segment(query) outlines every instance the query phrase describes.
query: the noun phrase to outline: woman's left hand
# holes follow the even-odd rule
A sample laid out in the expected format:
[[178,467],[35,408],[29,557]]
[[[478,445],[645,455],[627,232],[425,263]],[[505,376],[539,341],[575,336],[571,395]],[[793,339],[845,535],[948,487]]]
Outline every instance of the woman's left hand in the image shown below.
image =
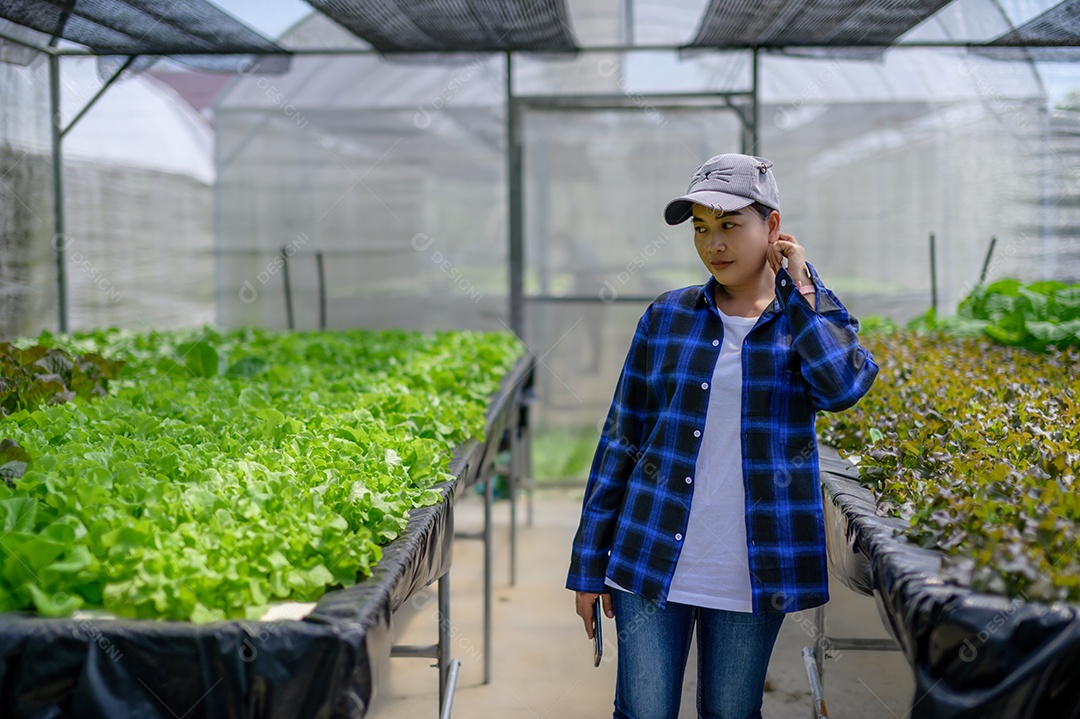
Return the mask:
[[811,282],[811,278],[806,263],[805,250],[796,240],[794,236],[786,233],[780,232],[777,239],[770,241],[770,245],[767,251],[767,260],[774,272],[779,272],[783,264],[783,259],[787,258],[787,270],[794,280],[801,283]]

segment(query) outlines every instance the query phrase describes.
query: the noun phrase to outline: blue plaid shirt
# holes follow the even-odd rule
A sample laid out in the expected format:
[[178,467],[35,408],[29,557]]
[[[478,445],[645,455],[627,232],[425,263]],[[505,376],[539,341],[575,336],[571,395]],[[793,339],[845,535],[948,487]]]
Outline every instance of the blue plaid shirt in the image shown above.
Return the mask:
[[[722,345],[723,325],[715,304],[716,279],[711,276],[707,283],[663,293],[646,310],[637,325],[591,467],[579,528],[574,541],[567,587],[576,591],[606,593],[605,576],[629,591],[665,605],[689,519],[693,486],[684,479],[694,474],[708,407],[707,388]],[[786,268],[776,274],[774,302],[764,311],[743,342],[742,445],[746,532],[754,614],[798,611],[826,603],[828,595],[824,521],[814,423],[816,410],[838,411],[852,406],[867,392],[879,370],[870,353],[857,342],[858,323],[808,264],[817,296],[801,296]]]

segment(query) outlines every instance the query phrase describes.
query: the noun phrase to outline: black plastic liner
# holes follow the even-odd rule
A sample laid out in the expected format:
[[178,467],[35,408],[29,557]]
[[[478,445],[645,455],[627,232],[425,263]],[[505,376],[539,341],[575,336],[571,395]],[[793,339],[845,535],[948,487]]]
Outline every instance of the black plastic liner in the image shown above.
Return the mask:
[[411,596],[446,573],[452,562],[454,496],[481,478],[484,466],[496,453],[506,427],[519,420],[519,410],[532,379],[535,358],[526,356],[505,376],[488,409],[484,443],[469,441],[456,449],[448,471],[456,478],[437,487],[445,501],[413,510],[403,534],[383,548],[383,557],[372,569],[372,575],[351,587],[326,593],[304,621],[230,621],[199,625],[179,621],[84,619],[51,619],[16,613],[0,614],[0,716],[4,719],[127,719],[254,719],[353,718],[365,715],[392,646],[392,613]]
[[[910,716],[915,719],[1080,719],[1080,606],[1058,603],[1049,605],[983,594],[943,580],[939,572],[942,560],[937,552],[916,546],[894,532],[907,526],[899,519],[877,517],[872,492],[856,482],[857,471],[830,448],[821,447],[822,481],[827,497],[838,511],[826,513],[841,526],[829,526],[830,541],[841,535],[845,545],[830,549],[830,564],[845,583],[861,592],[868,583],[877,594],[887,626],[899,643],[913,669],[916,689]],[[855,556],[833,560],[844,553]]]

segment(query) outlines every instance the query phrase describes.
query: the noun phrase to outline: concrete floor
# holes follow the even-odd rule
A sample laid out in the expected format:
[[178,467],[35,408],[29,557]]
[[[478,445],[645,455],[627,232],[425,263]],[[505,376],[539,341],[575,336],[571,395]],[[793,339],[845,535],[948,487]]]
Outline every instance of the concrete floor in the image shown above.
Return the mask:
[[[607,638],[604,660],[599,668],[592,667],[592,647],[573,608],[573,594],[564,588],[569,552],[580,509],[582,490],[538,490],[534,499],[534,526],[525,526],[525,499],[519,505],[517,584],[509,586],[509,504],[503,500],[495,506],[494,592],[491,684],[483,685],[484,645],[482,627],[483,551],[481,541],[456,540],[451,575],[451,640],[453,655],[462,662],[453,711],[455,719],[558,719],[611,717],[616,667],[615,624],[605,619]],[[912,672],[900,652],[844,652],[825,663],[824,688],[829,715],[834,718],[887,719],[905,717],[910,709],[913,687]],[[809,682],[800,651],[811,644],[814,631],[813,611],[787,616],[770,663],[763,709],[765,719],[804,719],[811,715]],[[393,658],[380,679],[377,697],[367,716],[379,719],[438,717],[438,679],[429,659]],[[828,634],[836,636],[887,637],[872,598],[853,593],[833,577],[827,606]],[[412,598],[394,615],[396,644],[431,644],[437,640],[436,592],[433,585]],[[471,495],[457,504],[455,520],[458,530],[469,531],[482,528],[482,500]],[[687,671],[680,719],[695,717],[695,667],[693,650]]]

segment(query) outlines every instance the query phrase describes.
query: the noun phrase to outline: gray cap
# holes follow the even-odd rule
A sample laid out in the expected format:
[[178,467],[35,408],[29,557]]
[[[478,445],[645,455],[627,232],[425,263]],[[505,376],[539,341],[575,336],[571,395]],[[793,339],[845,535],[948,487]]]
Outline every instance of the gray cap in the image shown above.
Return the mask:
[[712,157],[694,171],[686,194],[669,202],[664,211],[665,220],[670,225],[678,225],[691,217],[693,204],[699,204],[721,212],[731,212],[748,206],[756,201],[779,211],[779,191],[771,168],[773,163],[763,158],[740,154],[724,154]]

